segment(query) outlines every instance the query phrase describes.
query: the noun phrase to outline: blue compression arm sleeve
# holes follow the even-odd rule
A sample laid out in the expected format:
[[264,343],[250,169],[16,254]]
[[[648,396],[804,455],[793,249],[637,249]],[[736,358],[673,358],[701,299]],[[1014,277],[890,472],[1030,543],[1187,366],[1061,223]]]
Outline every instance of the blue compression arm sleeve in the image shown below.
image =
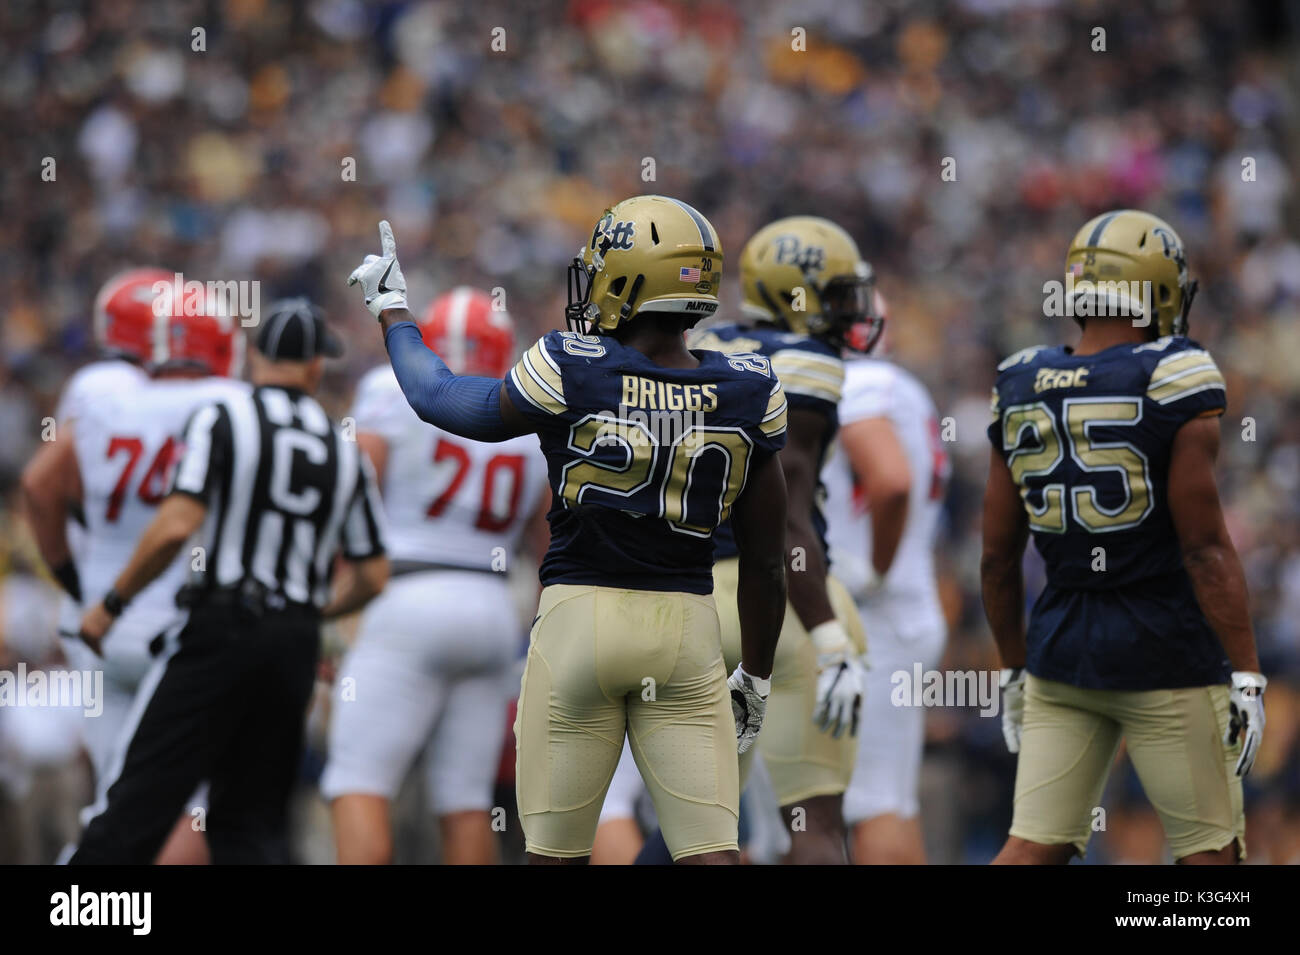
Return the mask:
[[419,329],[413,322],[405,321],[389,326],[385,336],[386,345],[394,372],[407,401],[421,419],[454,434],[475,440],[492,442],[505,440],[516,435],[505,425],[500,408],[501,379],[455,375],[438,355],[424,344]]

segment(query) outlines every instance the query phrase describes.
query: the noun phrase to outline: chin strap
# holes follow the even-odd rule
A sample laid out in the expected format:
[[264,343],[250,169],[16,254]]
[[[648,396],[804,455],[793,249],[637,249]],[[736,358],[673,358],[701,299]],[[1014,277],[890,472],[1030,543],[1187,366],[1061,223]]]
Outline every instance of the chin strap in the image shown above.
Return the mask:
[[1191,306],[1199,289],[1199,282],[1195,279],[1191,279],[1184,295],[1180,316],[1182,329],[1175,332],[1184,336],[1189,335],[1189,314]]

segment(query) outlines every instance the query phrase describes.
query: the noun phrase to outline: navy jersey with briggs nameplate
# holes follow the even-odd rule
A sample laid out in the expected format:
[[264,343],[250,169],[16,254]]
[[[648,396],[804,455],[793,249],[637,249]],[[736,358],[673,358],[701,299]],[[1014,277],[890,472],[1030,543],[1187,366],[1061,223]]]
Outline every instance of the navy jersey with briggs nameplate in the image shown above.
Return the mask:
[[[838,405],[843,391],[844,365],[839,353],[825,342],[807,335],[787,332],[771,325],[721,324],[695,331],[689,338],[692,348],[717,350],[724,353],[751,352],[766,356],[780,381],[791,408],[811,410],[824,418],[827,424],[819,453],[818,474],[838,429]],[[726,523],[714,534],[715,560],[734,557],[738,552],[731,524]],[[814,500],[812,516],[813,527],[821,544],[823,560],[827,560],[826,521],[821,505],[824,492],[819,484]]]
[[766,357],[696,350],[699,367],[687,369],[665,368],[611,337],[552,331],[527,350],[505,381],[512,404],[537,428],[553,496],[550,512],[551,544],[540,571],[543,585],[564,583],[703,594],[712,593],[712,535],[729,513],[754,467],[784,446],[787,401]]
[[1171,451],[1177,429],[1195,417],[1221,414],[1227,406],[1223,379],[1209,353],[1188,338],[1171,336],[1141,345],[1122,344],[1083,357],[1064,347],[1029,348],[1003,361],[994,390],[989,438],[1004,457],[1024,502],[1035,545],[1046,563],[1047,585],[1033,607],[1027,629],[1028,671],[1039,677],[1088,688],[1131,690],[1186,687],[1226,682],[1230,672],[1225,653],[1201,611],[1184,565],[1167,498]]

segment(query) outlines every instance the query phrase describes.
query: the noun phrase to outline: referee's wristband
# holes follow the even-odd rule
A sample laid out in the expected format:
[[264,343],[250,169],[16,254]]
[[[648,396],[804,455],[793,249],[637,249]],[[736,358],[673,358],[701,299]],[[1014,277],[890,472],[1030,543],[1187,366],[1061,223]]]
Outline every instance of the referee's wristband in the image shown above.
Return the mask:
[[115,588],[111,588],[104,596],[101,601],[106,612],[113,617],[119,617],[130,601],[124,599]]

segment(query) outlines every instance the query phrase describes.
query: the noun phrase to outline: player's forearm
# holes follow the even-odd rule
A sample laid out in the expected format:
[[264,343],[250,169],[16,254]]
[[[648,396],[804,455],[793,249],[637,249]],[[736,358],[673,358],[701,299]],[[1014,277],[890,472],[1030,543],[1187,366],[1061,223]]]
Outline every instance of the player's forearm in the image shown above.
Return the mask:
[[359,563],[353,566],[330,601],[321,611],[322,619],[327,620],[357,612],[382,591],[387,582],[389,574],[389,564],[386,557],[376,557]]
[[985,554],[981,561],[981,586],[985,612],[1003,667],[1019,667],[1025,665],[1026,651],[1024,620],[1024,585],[1020,556]]
[[871,502],[872,563],[876,573],[882,577],[887,574],[894,560],[903,535],[908,511],[909,491],[906,489],[892,493],[880,500],[873,496]]
[[146,529],[128,563],[114,583],[114,590],[126,601],[131,600],[169,567],[193,530],[176,522],[167,520],[161,514]]
[[58,485],[30,467],[22,474],[21,487],[26,515],[37,547],[42,557],[50,568],[56,568],[69,561],[71,556],[66,534],[67,506]]
[[1244,573],[1232,542],[1222,542],[1217,544],[1202,546],[1183,553],[1184,562],[1202,612],[1219,638],[1234,670],[1259,672],[1259,664],[1256,645],[1248,607],[1248,596]]
[[753,676],[766,679],[771,675],[774,663],[774,655],[786,611],[787,591],[785,567],[779,556],[763,557],[748,556],[742,553],[739,561],[737,598],[741,629],[742,661],[745,670]]
[[71,555],[66,533],[67,510],[63,503],[49,497],[37,497],[25,492],[26,512],[36,546],[42,558],[51,569],[56,568],[70,561]]
[[[473,440],[493,442],[505,440],[515,435],[501,416],[500,379],[454,375],[437,354],[424,344],[418,327],[409,320],[387,326],[385,340],[393,369],[404,396],[421,419],[442,429]],[[387,317],[397,310],[389,310],[380,314]]]
[[810,631],[820,624],[834,619],[834,612],[829,600],[826,584],[827,568],[821,544],[810,522],[802,522],[787,525],[788,554],[786,558],[789,601],[804,628]]
[[416,319],[406,307],[384,309],[379,315],[378,320],[385,337],[392,326],[403,322],[415,323]]

